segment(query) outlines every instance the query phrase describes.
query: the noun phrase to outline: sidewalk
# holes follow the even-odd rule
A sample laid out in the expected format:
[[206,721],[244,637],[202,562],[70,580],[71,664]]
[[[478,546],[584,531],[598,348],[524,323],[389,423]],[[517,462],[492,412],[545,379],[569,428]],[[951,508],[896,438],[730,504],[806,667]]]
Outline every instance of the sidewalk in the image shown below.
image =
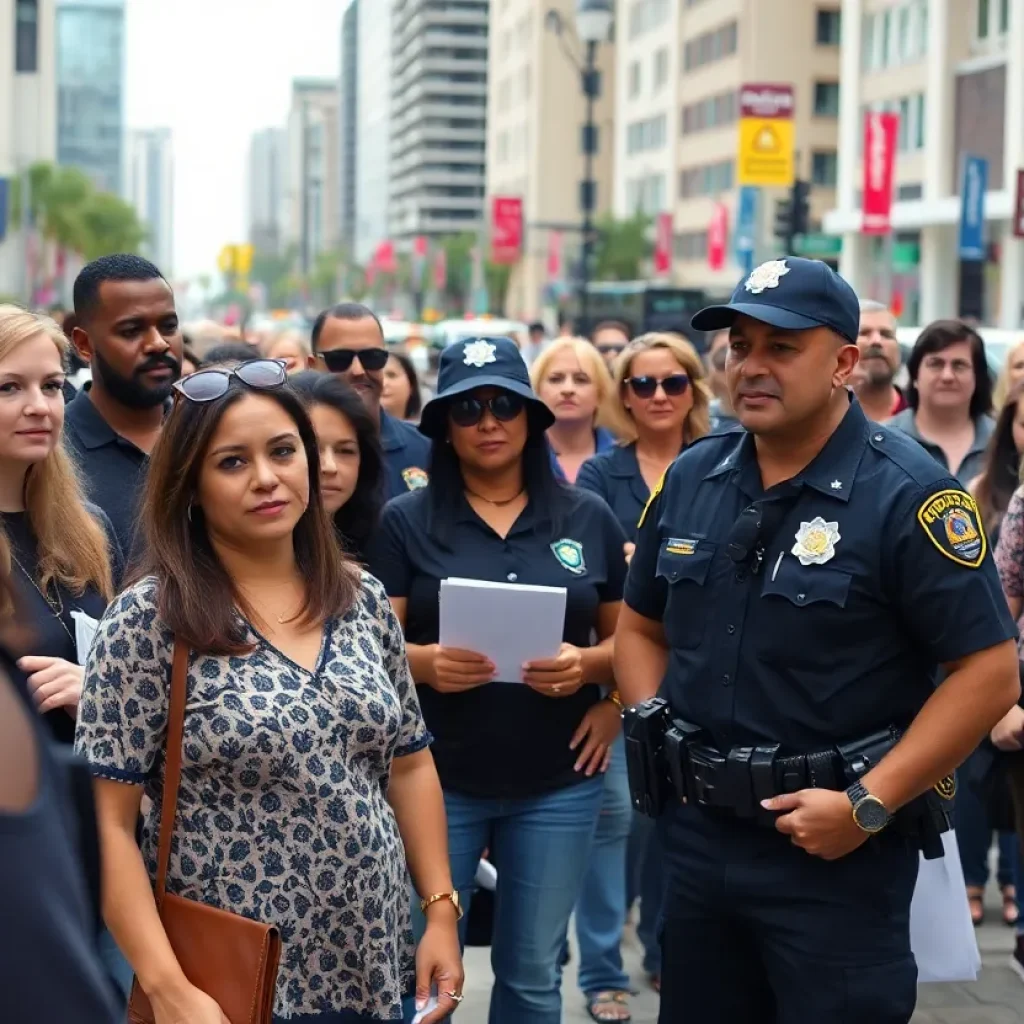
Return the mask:
[[[983,972],[978,981],[970,984],[921,986],[918,1008],[911,1024],[1024,1024],[1024,984],[1007,965],[1013,942],[1013,931],[998,923],[989,923],[979,929],[979,943],[983,959]],[[488,949],[472,948],[466,951],[466,999],[455,1018],[463,1024],[484,1024],[487,1019],[490,988],[492,981]],[[638,994],[632,1001],[633,1024],[657,1024],[658,997],[648,988],[641,969],[639,949],[634,935],[628,931],[623,952]],[[582,997],[575,985],[575,959],[566,970],[563,986],[563,1024],[585,1024],[591,1020],[583,1008]],[[994,906],[988,916],[993,920],[997,910]]]

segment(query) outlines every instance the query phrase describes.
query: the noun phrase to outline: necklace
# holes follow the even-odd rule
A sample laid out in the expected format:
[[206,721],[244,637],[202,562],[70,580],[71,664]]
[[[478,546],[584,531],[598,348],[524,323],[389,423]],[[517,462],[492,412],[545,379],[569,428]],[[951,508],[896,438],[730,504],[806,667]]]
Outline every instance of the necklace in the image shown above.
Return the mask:
[[521,488],[519,492],[507,499],[492,499],[479,494],[465,486],[466,493],[484,502],[497,507],[505,507],[513,503],[525,493],[525,487]]
[[54,617],[58,622],[73,644],[77,646],[77,642],[75,637],[68,628],[63,619],[64,608],[62,599],[58,591],[56,603],[47,595],[17,558],[12,551],[11,556],[13,562],[44,601]]

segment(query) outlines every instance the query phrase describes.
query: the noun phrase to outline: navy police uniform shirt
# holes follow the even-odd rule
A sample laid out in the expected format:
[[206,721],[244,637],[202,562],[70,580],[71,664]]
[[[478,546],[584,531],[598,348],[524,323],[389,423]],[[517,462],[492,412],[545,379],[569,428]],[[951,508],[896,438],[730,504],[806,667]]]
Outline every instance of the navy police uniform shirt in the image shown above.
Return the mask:
[[[623,549],[626,537],[606,504],[590,493],[565,487],[560,533],[554,530],[550,511],[528,504],[503,540],[463,501],[443,547],[435,535],[429,488],[404,495],[387,504],[369,556],[370,571],[383,582],[388,595],[407,599],[405,634],[409,644],[428,645],[439,642],[439,581],[451,577],[567,588],[563,641],[584,649],[592,645],[600,605],[621,601],[626,572]],[[553,698],[540,695],[521,682],[493,682],[459,694],[443,694],[425,685],[417,687],[423,714],[434,739],[431,749],[443,788],[475,797],[528,798],[587,780],[573,768],[578,753],[569,749],[570,739],[589,708],[602,698],[599,685],[585,685],[571,697]]]
[[431,443],[415,426],[395,418],[381,409],[380,414],[380,438],[386,471],[386,499],[427,486]]
[[590,491],[600,496],[608,503],[630,541],[634,540],[639,521],[650,495],[650,490],[642,475],[636,453],[636,444],[632,443],[624,446],[615,446],[600,452],[586,461],[581,467],[575,482],[576,486]]
[[629,607],[645,617],[662,621],[671,658],[662,691],[677,715],[709,730],[717,747],[780,743],[784,753],[811,752],[888,727],[908,725],[932,693],[937,667],[1016,636],[974,501],[954,478],[907,435],[868,422],[853,396],[849,410],[818,456],[793,481],[799,494],[765,548],[759,572],[732,560],[727,549],[732,526],[746,507],[789,486],[763,491],[752,434],[711,435],[694,444],[673,464],[642,522],[624,596]]

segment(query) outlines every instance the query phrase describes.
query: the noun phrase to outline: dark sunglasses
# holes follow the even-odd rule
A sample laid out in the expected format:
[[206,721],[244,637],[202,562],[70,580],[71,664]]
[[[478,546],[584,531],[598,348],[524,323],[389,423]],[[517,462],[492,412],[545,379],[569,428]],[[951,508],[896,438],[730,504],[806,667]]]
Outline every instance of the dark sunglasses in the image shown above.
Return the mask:
[[176,382],[173,387],[188,400],[199,403],[214,401],[227,394],[231,378],[236,377],[249,387],[257,389],[271,389],[283,385],[288,378],[284,361],[267,359],[256,359],[243,362],[234,368],[200,370]]
[[614,344],[596,345],[598,352],[602,355],[617,355],[622,353],[625,349],[625,345]]
[[486,410],[489,411],[497,421],[506,422],[514,420],[522,411],[525,405],[525,400],[516,394],[504,392],[485,400],[470,397],[454,399],[449,406],[449,415],[452,422],[459,427],[471,427],[480,423]]
[[349,349],[341,348],[318,353],[331,373],[344,373],[350,369],[357,356],[361,365],[367,371],[374,372],[382,370],[388,361],[389,355],[388,350],[375,348],[365,349]]
[[671,397],[676,397],[686,393],[690,383],[689,377],[685,374],[679,373],[660,378],[649,376],[635,376],[627,379],[627,383],[638,398],[647,399],[654,397],[660,384],[666,396]]

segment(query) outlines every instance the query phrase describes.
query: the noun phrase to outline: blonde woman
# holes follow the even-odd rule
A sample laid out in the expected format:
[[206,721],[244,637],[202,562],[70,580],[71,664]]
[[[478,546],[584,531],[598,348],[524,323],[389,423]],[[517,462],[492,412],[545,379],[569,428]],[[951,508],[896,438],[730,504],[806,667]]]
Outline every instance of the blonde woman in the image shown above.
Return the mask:
[[282,360],[285,364],[285,369],[289,374],[301,371],[306,368],[310,352],[309,347],[296,331],[288,331],[272,337],[260,346],[259,350],[266,358]]
[[613,389],[611,377],[600,354],[587,339],[572,337],[558,340],[540,354],[533,363],[530,371],[533,388],[555,417],[555,422],[547,432],[547,439],[552,455],[552,464],[557,477],[571,484],[575,482],[581,466],[595,454],[613,448],[616,436],[604,426]]
[[993,395],[993,415],[997,416],[1011,393],[1017,391],[1024,382],[1024,340],[1022,340],[1008,351],[1004,364],[998,375]]

